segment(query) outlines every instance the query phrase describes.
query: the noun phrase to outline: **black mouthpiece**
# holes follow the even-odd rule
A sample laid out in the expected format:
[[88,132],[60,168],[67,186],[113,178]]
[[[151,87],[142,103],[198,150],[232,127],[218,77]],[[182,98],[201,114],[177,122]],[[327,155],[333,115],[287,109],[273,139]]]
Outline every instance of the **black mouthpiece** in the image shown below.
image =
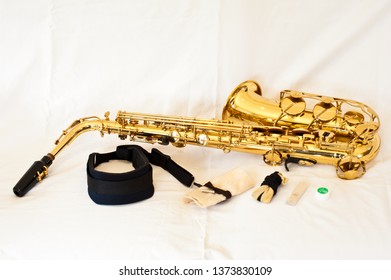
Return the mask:
[[21,197],[23,196],[35,186],[37,182],[40,182],[47,174],[47,168],[51,165],[54,158],[50,153],[38,161],[35,161],[31,167],[27,171],[18,182],[13,189],[16,196]]

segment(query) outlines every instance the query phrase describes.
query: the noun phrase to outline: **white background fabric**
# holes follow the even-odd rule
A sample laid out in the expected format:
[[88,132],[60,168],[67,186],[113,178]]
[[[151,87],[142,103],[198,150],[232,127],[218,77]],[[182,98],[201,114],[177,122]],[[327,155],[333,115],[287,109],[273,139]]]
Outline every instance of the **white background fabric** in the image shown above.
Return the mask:
[[[391,59],[391,2],[386,0],[340,1],[335,0],[225,1],[221,0],[193,1],[124,1],[94,0],[72,1],[48,0],[1,0],[0,5],[0,115],[1,125],[0,170],[0,259],[389,259],[391,255],[391,178],[389,170],[391,159],[389,122]],[[205,209],[182,203],[182,198],[188,190],[160,168],[154,167],[155,196],[140,203],[121,206],[97,206],[88,198],[85,167],[88,155],[93,152],[107,152],[124,143],[114,135],[100,137],[98,132],[85,133],[59,154],[49,171],[50,175],[23,198],[15,197],[11,189],[33,162],[52,150],[54,141],[73,120],[92,115],[103,117],[104,111],[110,111],[113,119],[117,110],[208,118],[219,118],[228,95],[235,86],[247,79],[258,80],[266,97],[277,101],[280,90],[291,89],[360,101],[372,107],[380,116],[382,146],[379,155],[369,164],[367,173],[359,180],[345,181],[336,178],[333,166],[318,165],[310,168],[293,166],[291,172],[285,174],[283,167],[268,167],[258,155],[236,153],[224,154],[220,151],[207,148],[189,147],[178,149],[171,146],[157,147],[193,173],[199,182],[205,182],[235,167],[242,166],[258,183],[275,170],[282,172],[290,179],[268,206],[252,199],[250,190],[228,202]],[[296,207],[287,206],[285,202],[293,188],[302,180],[310,182],[310,187]],[[328,201],[315,200],[314,193],[317,186],[327,186],[333,193]],[[148,150],[152,145],[141,145]]]

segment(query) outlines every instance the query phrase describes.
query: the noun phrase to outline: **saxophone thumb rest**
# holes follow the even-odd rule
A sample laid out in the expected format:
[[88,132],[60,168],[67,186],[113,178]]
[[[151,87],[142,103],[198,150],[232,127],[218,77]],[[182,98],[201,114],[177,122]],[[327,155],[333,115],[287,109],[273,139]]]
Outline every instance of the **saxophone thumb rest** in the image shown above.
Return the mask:
[[81,134],[90,131],[99,131],[101,135],[108,134],[117,134],[121,140],[128,138],[132,141],[152,144],[156,143],[166,145],[171,144],[176,147],[184,147],[188,144],[219,149],[226,153],[234,151],[263,155],[264,163],[271,165],[278,165],[285,161],[285,166],[288,172],[287,164],[292,163],[307,166],[319,163],[334,165],[338,178],[345,179],[355,179],[361,177],[366,171],[366,163],[370,161],[377,155],[380,148],[380,138],[378,132],[380,124],[378,115],[368,106],[357,101],[287,90],[281,92],[279,101],[271,101],[262,96],[261,87],[254,81],[245,81],[237,86],[228,97],[221,120],[147,114],[119,111],[115,119],[111,120],[107,111],[102,119],[95,116],[78,119],[67,128],[55,142],[54,149],[32,165],[15,186],[13,190],[16,196],[22,197],[48,175],[48,169],[59,152]]

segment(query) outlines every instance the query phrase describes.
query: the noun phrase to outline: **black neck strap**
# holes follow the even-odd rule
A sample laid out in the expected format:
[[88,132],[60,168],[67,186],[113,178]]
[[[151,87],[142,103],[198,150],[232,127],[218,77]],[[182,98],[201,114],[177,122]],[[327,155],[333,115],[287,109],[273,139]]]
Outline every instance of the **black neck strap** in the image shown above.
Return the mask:
[[[152,164],[160,166],[171,174],[179,181],[186,186],[190,187],[194,180],[193,175],[173,161],[169,156],[162,153],[158,150],[154,148],[150,153],[139,146],[135,145],[123,145],[117,147],[116,151],[104,154],[94,153],[90,154],[87,164],[87,173],[88,191],[89,195],[94,202],[98,204],[112,205],[132,203],[152,197],[154,193],[154,189],[152,177]],[[99,171],[94,168],[100,164],[114,159],[125,160],[132,162],[134,170],[122,173],[112,173]]]

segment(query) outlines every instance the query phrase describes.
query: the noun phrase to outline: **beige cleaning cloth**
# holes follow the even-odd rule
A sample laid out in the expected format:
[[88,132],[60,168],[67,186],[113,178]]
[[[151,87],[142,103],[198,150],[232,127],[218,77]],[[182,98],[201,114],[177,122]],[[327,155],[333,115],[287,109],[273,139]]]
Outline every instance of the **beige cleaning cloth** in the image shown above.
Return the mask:
[[239,168],[236,168],[214,179],[202,186],[187,193],[183,199],[186,204],[194,203],[200,207],[205,208],[217,204],[241,193],[253,187],[254,183],[248,174],[243,170]]

